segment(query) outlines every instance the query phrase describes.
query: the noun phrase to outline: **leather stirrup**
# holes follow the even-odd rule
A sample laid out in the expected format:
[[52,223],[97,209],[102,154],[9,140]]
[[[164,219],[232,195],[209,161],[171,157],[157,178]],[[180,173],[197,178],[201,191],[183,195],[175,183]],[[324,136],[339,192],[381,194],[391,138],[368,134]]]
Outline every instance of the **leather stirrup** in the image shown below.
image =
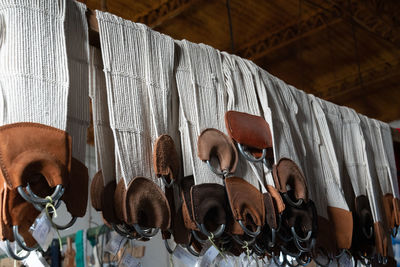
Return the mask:
[[250,114],[236,111],[229,111],[225,113],[225,123],[227,131],[230,137],[238,143],[244,145],[248,148],[250,153],[255,157],[261,157],[264,149],[268,150],[267,151],[267,158],[269,159],[273,157],[272,151],[273,145],[271,131],[269,125],[264,118]]
[[212,157],[214,156],[218,158],[220,167],[220,172],[233,173],[236,169],[238,161],[238,154],[235,146],[232,140],[226,135],[220,131],[212,128],[207,129],[203,130],[198,138],[197,146],[198,148],[198,156],[201,160],[206,162],[210,162]]

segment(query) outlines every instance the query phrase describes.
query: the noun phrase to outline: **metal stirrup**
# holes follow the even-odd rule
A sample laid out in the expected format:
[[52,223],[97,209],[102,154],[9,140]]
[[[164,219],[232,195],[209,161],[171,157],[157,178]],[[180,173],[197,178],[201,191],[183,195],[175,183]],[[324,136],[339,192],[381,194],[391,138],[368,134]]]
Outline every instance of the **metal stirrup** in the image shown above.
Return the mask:
[[245,158],[247,160],[251,162],[259,162],[263,161],[267,154],[267,150],[265,147],[262,151],[262,155],[258,158],[254,157],[255,156],[250,155],[245,151],[243,146],[239,143],[237,143],[238,147],[238,148],[240,152]]
[[[40,204],[44,205],[50,202],[50,200],[49,199],[36,197],[30,195],[25,192],[22,186],[18,186],[17,189],[18,192],[21,196],[23,198],[27,201],[33,204]],[[54,201],[58,200],[62,195],[64,191],[64,187],[60,184],[58,185],[57,185],[52,195],[51,194],[51,199]]]

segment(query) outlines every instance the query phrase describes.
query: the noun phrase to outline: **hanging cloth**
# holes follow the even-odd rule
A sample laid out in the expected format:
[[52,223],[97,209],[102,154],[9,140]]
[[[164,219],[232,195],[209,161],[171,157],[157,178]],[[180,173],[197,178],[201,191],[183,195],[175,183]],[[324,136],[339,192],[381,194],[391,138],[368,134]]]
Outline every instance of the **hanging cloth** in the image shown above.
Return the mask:
[[393,174],[389,160],[389,154],[393,155],[393,146],[390,144],[386,150],[384,138],[389,138],[391,141],[390,127],[386,124],[373,119],[371,119],[359,114],[364,135],[370,145],[369,156],[371,169],[373,169],[375,176],[372,177],[377,179],[380,190],[380,195],[379,199],[383,201],[376,204],[382,203],[386,221],[386,225],[390,230],[399,225],[399,195],[397,180],[396,178],[392,176]]
[[225,133],[224,115],[226,111],[227,96],[225,89],[221,69],[221,56],[218,51],[208,46],[194,44],[185,40],[176,42],[179,48],[178,55],[178,60],[176,70],[176,81],[180,105],[179,120],[181,139],[183,164],[185,177],[193,174],[195,184],[210,183],[223,184],[221,177],[211,172],[207,165],[198,158],[197,139],[201,132],[207,128],[213,128]]
[[116,173],[115,168],[116,168],[114,144],[113,132],[110,126],[108,102],[107,101],[107,94],[106,83],[103,68],[103,64],[100,50],[92,47],[90,49],[90,58],[91,62],[90,67],[89,85],[92,108],[95,149],[96,165],[96,170],[102,170],[103,186],[116,179]]
[[[142,176],[150,178],[157,183],[153,174],[151,153],[152,149],[152,143],[157,137],[157,130],[161,132],[168,124],[168,102],[170,98],[171,82],[170,78],[173,70],[174,58],[174,42],[170,37],[153,32],[149,33],[150,29],[143,25],[128,21],[108,13],[97,11],[96,15],[99,23],[101,45],[107,88],[107,96],[110,115],[110,125],[114,134],[116,154],[119,161],[122,175],[126,185],[136,176]],[[156,114],[153,119],[152,113]],[[159,119],[164,121],[154,121]],[[155,129],[156,124],[159,129]]]
[[[247,113],[258,116],[262,116],[257,95],[257,86],[262,85],[257,74],[257,69],[242,58],[223,52],[222,55],[222,65],[224,76],[226,89],[228,93],[228,99],[227,110],[232,110]],[[255,164],[246,160],[242,157],[240,157],[236,170],[235,175],[241,177],[251,184],[259,188],[262,192],[266,192],[264,177],[264,164]]]
[[[345,166],[353,188],[356,199],[355,200],[355,212],[359,213],[361,209],[370,209],[371,214],[374,225],[373,225],[375,236],[375,245],[378,253],[383,256],[387,256],[387,238],[382,225],[383,220],[380,208],[378,185],[372,157],[371,153],[372,149],[371,144],[365,137],[360,124],[360,119],[354,110],[344,107],[340,107],[340,111],[343,119],[343,139]],[[364,244],[360,244],[356,241],[355,243],[359,246],[364,246]],[[368,204],[364,199],[365,197],[368,201]]]
[[[145,237],[153,237],[158,230],[147,233],[141,228],[144,224],[153,228],[165,230],[169,228],[171,219],[170,208],[164,193],[160,187],[160,179],[156,178],[153,166],[153,150],[154,144],[159,135],[169,132],[174,123],[171,111],[175,108],[176,98],[172,100],[171,93],[174,83],[172,77],[174,65],[174,41],[168,36],[154,32],[144,25],[131,22],[108,13],[97,11],[96,16],[98,20],[100,37],[107,91],[107,96],[110,119],[110,125],[114,134],[116,167],[116,173],[121,172],[122,177],[117,177],[118,182],[114,194],[114,201],[116,214],[124,222],[135,227],[136,232]],[[176,136],[171,130],[170,134]]]
[[325,186],[324,186],[327,198],[327,207],[329,218],[333,225],[338,249],[349,249],[352,241],[353,223],[352,213],[350,211],[348,201],[344,192],[343,171],[343,162],[342,131],[342,122],[341,115],[336,106],[330,103],[310,95],[310,102],[312,106],[313,114],[315,121],[315,131],[318,136],[319,144],[316,148],[320,158],[320,163],[321,173],[324,178]]
[[[68,65],[64,23],[66,10],[66,1],[45,1],[38,0],[26,2],[23,6],[14,1],[2,1],[0,5],[2,25],[1,29],[2,41],[0,52],[0,82],[1,86],[0,117],[0,125],[21,122],[35,122],[54,127],[65,131],[67,127],[68,95],[70,81],[68,73]],[[36,25],[31,28],[27,25]]]

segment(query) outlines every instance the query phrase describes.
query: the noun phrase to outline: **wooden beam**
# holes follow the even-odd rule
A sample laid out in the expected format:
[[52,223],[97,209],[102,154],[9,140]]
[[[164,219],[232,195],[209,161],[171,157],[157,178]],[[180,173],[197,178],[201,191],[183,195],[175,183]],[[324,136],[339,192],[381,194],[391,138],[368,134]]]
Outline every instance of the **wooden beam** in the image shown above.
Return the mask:
[[341,13],[339,9],[335,8],[332,8],[327,10],[322,10],[315,14],[298,22],[296,22],[272,33],[268,33],[262,38],[252,41],[238,49],[237,54],[240,56],[253,60],[259,59],[277,49],[288,45],[306,36],[314,34],[324,29],[329,25],[335,24],[341,21]]
[[[160,25],[168,20],[173,18],[180,14],[186,10],[195,3],[200,0],[170,0],[165,2],[164,2],[155,8],[150,10],[144,14],[133,17],[132,21],[145,24],[150,27],[154,28]],[[95,13],[92,10],[88,9],[87,14],[87,18],[89,26],[89,38],[90,44],[99,48],[100,48],[100,43],[98,34],[99,28]]]
[[145,24],[150,27],[154,28],[177,16],[186,10],[200,0],[170,0],[164,2],[157,7],[149,11],[142,15],[133,18],[133,21]]
[[[349,8],[347,0],[336,0],[334,1],[330,0],[329,2],[339,9],[340,9],[344,19],[350,23],[354,23],[361,28],[374,35],[400,48],[400,30],[393,22],[396,16],[391,10],[398,10],[400,7],[400,2],[387,1],[383,1],[377,4],[376,1],[371,0],[363,1],[351,1],[351,5]],[[383,8],[379,5],[386,5],[384,11],[382,12]]]
[[326,86],[323,86],[325,90],[321,91],[315,90],[317,96],[324,99],[329,100],[337,99],[342,98],[348,98],[355,97],[361,94],[367,93],[369,85],[374,84],[389,79],[400,76],[400,59],[396,58],[396,59],[390,62],[386,62],[361,71],[362,84],[360,78],[360,74],[356,72],[349,76],[345,78],[337,80]]

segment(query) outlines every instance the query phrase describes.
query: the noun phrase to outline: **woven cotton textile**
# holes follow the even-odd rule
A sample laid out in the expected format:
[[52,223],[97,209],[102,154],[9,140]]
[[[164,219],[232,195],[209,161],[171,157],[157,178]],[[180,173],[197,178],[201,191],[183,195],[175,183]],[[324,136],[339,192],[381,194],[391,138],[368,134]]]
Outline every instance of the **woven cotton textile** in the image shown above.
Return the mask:
[[136,176],[141,176],[155,178],[152,168],[152,145],[158,135],[164,133],[168,127],[170,113],[168,107],[177,99],[171,99],[171,82],[174,60],[174,42],[170,37],[153,32],[144,25],[127,21],[108,13],[97,11],[96,15],[99,23],[101,46],[107,89],[107,98],[110,115],[110,125],[114,133],[117,167],[119,162],[121,173],[126,185]]
[[0,125],[21,122],[35,122],[51,126],[63,130],[67,129],[67,114],[69,82],[68,65],[64,23],[66,10],[66,1],[43,0],[21,1],[9,0],[11,1],[0,1],[0,92],[1,96],[0,101]]
[[109,112],[107,98],[107,92],[102,60],[100,50],[93,47],[90,48],[90,68],[89,91],[92,102],[93,123],[96,159],[96,170],[102,170],[103,181],[105,185],[116,178],[115,167],[116,167],[114,145],[114,138],[112,130],[110,126],[109,117]]

